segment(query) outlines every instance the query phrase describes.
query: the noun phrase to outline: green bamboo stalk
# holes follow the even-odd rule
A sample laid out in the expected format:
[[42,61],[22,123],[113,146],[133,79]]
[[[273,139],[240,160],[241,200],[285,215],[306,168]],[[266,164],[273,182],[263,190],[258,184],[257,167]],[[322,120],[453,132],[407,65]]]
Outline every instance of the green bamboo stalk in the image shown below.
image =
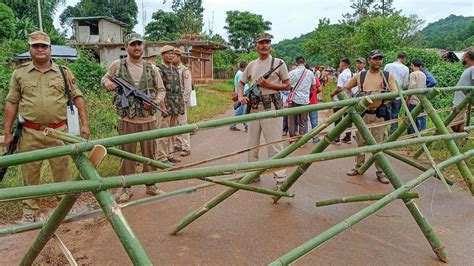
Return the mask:
[[[366,195],[361,195],[345,197],[318,201],[315,203],[316,207],[328,206],[331,205],[345,203],[361,202],[366,201],[372,201],[379,200],[388,195],[386,194],[370,194]],[[419,194],[416,192],[407,192],[397,197],[397,199],[408,199],[419,198]]]
[[[171,234],[175,235],[184,228],[197,219],[222,202],[233,194],[239,190],[235,188],[233,189],[229,189],[215,197],[198,209],[184,218],[176,224],[175,224],[171,230]],[[348,107],[344,107],[335,114],[330,117],[326,123],[319,125],[314,129],[310,132],[304,135],[299,139],[286,148],[281,151],[270,160],[284,158],[311,139],[323,130],[333,122],[341,118],[344,113],[350,108]],[[265,171],[264,169],[251,173],[245,176],[240,182],[244,184],[247,184],[261,175]]]
[[[430,244],[433,250],[440,260],[446,261],[446,252],[435,232],[429,223],[421,213],[414,201],[406,199],[402,199],[417,223]],[[403,183],[388,160],[383,153],[379,152],[374,154],[375,158],[379,163],[390,182],[395,189],[402,187]],[[349,115],[367,145],[371,145],[380,146],[385,144],[378,144],[373,136],[367,127],[360,114],[353,112]],[[348,96],[344,94],[339,96],[342,98]]]
[[[353,105],[358,103],[362,99],[356,98],[341,101],[291,108],[277,110],[246,115],[207,121],[168,128],[154,130],[118,136],[69,145],[55,147],[16,154],[0,157],[0,167],[4,167],[53,158],[77,153],[90,151],[96,145],[101,145],[107,147],[118,146],[124,144],[131,143],[189,133],[200,129],[220,127],[226,125],[251,121],[277,117],[333,108]],[[372,100],[389,99],[399,96],[396,92],[366,96]],[[420,95],[431,92],[434,89],[427,88],[423,89],[415,89],[402,92],[404,96],[411,95]],[[473,91],[474,87],[462,87],[436,88],[442,91],[448,92],[451,91],[464,90]]]
[[[431,168],[414,179],[407,182],[407,183],[376,202],[358,212],[341,222],[310,240],[287,253],[270,264],[274,266],[279,265],[288,265],[314,249],[319,247],[327,241],[338,234],[361,221],[379,210],[405,193],[421,184],[430,178],[435,172],[433,168]],[[474,150],[470,150],[464,154],[453,157],[437,165],[439,169],[443,169],[450,165],[474,156]],[[444,257],[444,262],[446,262],[446,258]]]
[[[348,128],[351,122],[349,116],[346,116],[337,124],[335,128],[328,133],[313,149],[310,154],[317,154],[322,152],[329,146],[331,142],[335,140],[342,132]],[[295,182],[305,173],[312,163],[306,163],[298,166],[298,168],[289,175],[280,188],[280,191],[288,191]],[[370,98],[364,97],[359,103],[356,107],[356,112],[362,112],[369,107],[371,102]],[[339,119],[338,117],[333,115],[326,121],[326,125],[331,124],[335,121]],[[280,199],[280,197],[273,197],[275,205]]]
[[[106,191],[93,192],[95,197],[102,209],[106,217],[112,226],[127,253],[134,265],[152,265],[152,263],[146,252],[123,215],[120,208],[115,201],[110,193]],[[86,179],[97,181],[103,180],[88,159],[82,154],[78,154],[74,161],[75,161],[77,167],[82,176]]]
[[[383,142],[389,142],[397,140],[401,135],[403,135],[410,124],[408,117],[404,117],[403,121],[399,125],[395,131],[395,132],[388,136],[388,138]],[[368,169],[375,161],[375,156],[370,156],[360,168],[359,166],[358,172],[361,174],[365,173]],[[415,107],[411,112],[411,116],[416,117],[423,111],[423,106],[420,104]],[[446,120],[448,125],[452,121],[459,111],[460,109],[456,108]],[[432,90],[427,96],[428,99],[433,99],[436,94],[435,90]],[[467,101],[463,101],[459,106],[465,106],[467,103]],[[451,118],[451,121],[447,120]]]
[[[437,175],[448,192],[452,192],[452,191],[446,180],[446,179],[440,170],[436,168],[436,163],[433,158],[429,150],[425,144],[426,143],[422,143],[422,147],[426,156],[428,159],[431,165],[435,170],[437,174]],[[406,114],[417,137],[422,137],[422,136],[417,127],[414,119],[410,112],[410,111],[404,97],[403,96],[400,90],[398,90],[398,91],[403,108],[406,110]],[[436,93],[439,91],[435,90],[434,92]]]
[[[455,108],[450,114],[443,122],[445,126],[448,126],[454,119],[465,107],[470,101],[473,97],[472,92],[467,95],[459,105],[455,107]],[[419,148],[414,154],[412,158],[417,159],[423,154],[423,148]],[[427,145],[425,146],[430,147],[432,144],[432,142],[429,142],[425,144]],[[435,135],[440,133],[437,131],[435,131]]]
[[274,159],[265,161],[251,162],[218,166],[213,166],[184,170],[165,172],[149,172],[126,176],[119,176],[109,177],[99,180],[85,180],[69,182],[55,183],[32,186],[5,188],[0,190],[0,202],[30,198],[67,194],[76,192],[91,191],[95,192],[120,187],[124,187],[154,183],[193,179],[203,177],[226,175],[243,171],[263,171],[270,168],[276,168],[299,165],[311,162],[328,160],[349,157],[364,153],[378,153],[385,150],[403,147],[433,140],[459,139],[468,136],[467,132],[462,133],[448,134],[411,139],[369,146],[360,147],[341,150],[337,150],[316,154],[312,154],[279,159]]
[[[165,163],[132,153],[124,151],[118,148],[112,147],[107,147],[107,153],[115,156],[121,158],[127,159],[155,167],[161,169],[165,169],[172,168],[173,165]],[[72,135],[68,133],[56,130],[57,129],[47,128],[44,132],[45,135],[70,143],[76,143],[87,142],[87,140],[77,136]]]
[[202,178],[198,178],[202,180],[210,182],[229,187],[248,191],[253,192],[264,194],[272,196],[287,197],[294,197],[294,194],[290,194],[286,192],[283,192],[271,190],[263,188],[246,185],[241,183],[224,180],[217,179],[206,177]]
[[47,243],[52,237],[55,233],[62,222],[75,203],[79,195],[73,194],[68,194],[63,197],[42,229],[39,233],[32,245],[20,262],[20,265],[32,265],[34,261],[43,249]]
[[[440,133],[445,134],[449,134],[448,130],[439,116],[436,112],[430,101],[423,95],[419,97],[422,104],[426,110],[428,115],[431,119],[433,123]],[[466,183],[472,195],[474,195],[474,178],[471,173],[469,169],[464,161],[461,161],[456,164],[458,169]],[[456,155],[460,154],[459,150],[455,142],[453,141],[446,140],[445,143],[448,149],[452,156],[456,156]]]
[[[152,202],[157,202],[183,195],[184,194],[188,194],[196,192],[202,189],[217,185],[218,184],[207,182],[206,183],[173,191],[165,193],[160,195],[152,196],[120,204],[120,207],[123,208],[139,205]],[[0,229],[0,235],[7,235],[20,233],[41,228],[47,222],[41,221],[37,222],[26,224],[12,226]],[[63,221],[63,223],[68,222],[73,222],[87,219],[95,217],[99,215],[103,215],[103,211],[99,208],[100,209],[96,209],[84,212],[67,215]],[[241,179],[244,176],[240,175],[241,176],[233,176],[223,179],[230,181]]]

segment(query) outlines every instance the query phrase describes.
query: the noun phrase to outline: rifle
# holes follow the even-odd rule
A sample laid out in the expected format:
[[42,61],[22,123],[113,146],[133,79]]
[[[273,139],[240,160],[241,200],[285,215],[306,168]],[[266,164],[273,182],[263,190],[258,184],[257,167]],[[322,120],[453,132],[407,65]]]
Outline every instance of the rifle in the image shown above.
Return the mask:
[[[257,80],[243,95],[243,97],[246,97],[250,99],[252,97],[260,97],[261,95],[261,91],[257,82]],[[284,62],[282,61],[274,68],[270,68],[270,70],[265,73],[262,77],[262,78],[266,79],[270,77],[270,75],[278,69]],[[234,104],[234,110],[238,109],[242,104],[238,101]]]
[[[25,121],[21,115],[18,115],[18,119],[17,122],[16,127],[12,129],[13,137],[14,135],[13,140],[10,144],[7,151],[3,156],[10,155],[14,153],[17,148],[17,145],[21,135],[21,133],[23,129],[23,124]],[[4,167],[0,167],[0,182],[2,181],[7,171],[8,167],[8,166]]]
[[142,101],[152,106],[156,109],[163,113],[164,117],[168,115],[168,112],[162,109],[161,108],[157,103],[146,94],[143,92],[139,90],[129,83],[123,79],[115,76],[114,75],[111,79],[121,90],[121,102],[122,108],[126,108],[130,106],[128,98],[131,94],[132,95]]

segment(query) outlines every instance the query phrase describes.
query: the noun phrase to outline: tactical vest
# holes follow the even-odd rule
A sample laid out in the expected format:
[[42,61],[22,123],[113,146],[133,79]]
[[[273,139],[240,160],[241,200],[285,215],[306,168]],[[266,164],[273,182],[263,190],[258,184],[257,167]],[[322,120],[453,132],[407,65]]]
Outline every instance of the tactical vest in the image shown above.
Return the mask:
[[185,113],[185,107],[180,81],[179,74],[178,70],[174,67],[168,67],[163,64],[159,64],[158,66],[162,72],[162,78],[164,85],[166,89],[166,94],[165,101],[168,113],[172,115],[176,115],[180,114],[181,115]]
[[[122,107],[121,102],[120,95],[122,92],[118,90],[118,95],[115,96],[114,100],[114,104],[116,108],[117,114],[121,117],[126,117],[130,118],[139,117],[146,117],[151,116],[155,114],[155,110],[152,108],[148,110],[144,110],[142,101],[131,95],[128,97],[129,102],[129,106],[125,108]],[[138,89],[143,91],[147,94],[153,99],[156,99],[157,95],[157,91],[154,85],[156,74],[151,64],[143,60],[143,71],[139,85]],[[122,59],[121,58],[119,72],[118,76],[133,85],[134,83],[128,68],[126,58]]]

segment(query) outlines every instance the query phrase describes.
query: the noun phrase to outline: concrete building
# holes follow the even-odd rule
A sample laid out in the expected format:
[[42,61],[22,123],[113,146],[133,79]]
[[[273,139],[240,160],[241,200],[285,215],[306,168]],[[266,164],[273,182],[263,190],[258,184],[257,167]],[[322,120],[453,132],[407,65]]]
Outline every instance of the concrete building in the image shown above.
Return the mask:
[[[117,59],[126,57],[126,52],[124,46],[124,40],[125,38],[123,28],[126,24],[110,17],[102,16],[96,17],[75,17],[71,18],[73,24],[74,40],[69,44],[73,46],[86,48],[93,51],[101,64],[107,67],[113,61]],[[185,62],[191,69],[195,83],[206,82],[213,79],[213,55],[216,51],[227,49],[227,46],[204,40],[198,35],[183,35],[183,39],[178,41],[167,41],[145,42],[145,55],[152,54],[160,54],[161,47],[165,45],[171,45],[182,50]]]

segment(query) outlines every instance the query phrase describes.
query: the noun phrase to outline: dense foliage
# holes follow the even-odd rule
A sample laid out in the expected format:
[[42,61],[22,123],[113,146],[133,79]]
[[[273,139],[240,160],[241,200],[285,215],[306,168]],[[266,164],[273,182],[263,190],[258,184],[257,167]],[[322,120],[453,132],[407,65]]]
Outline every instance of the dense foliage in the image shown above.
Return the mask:
[[435,48],[439,48],[451,50],[460,50],[474,45],[474,16],[467,17],[452,15],[429,24],[421,31],[424,37],[425,45],[426,47]]
[[234,50],[240,52],[250,52],[254,46],[255,34],[263,32],[271,30],[271,21],[265,21],[261,15],[254,14],[246,11],[245,12],[237,11],[226,11],[226,26],[224,27],[228,33],[229,43]]
[[296,38],[289,40],[285,40],[281,41],[273,46],[276,52],[276,56],[283,59],[288,65],[294,62],[295,58],[299,56],[303,56],[310,65],[328,65],[331,63],[327,57],[323,55],[315,54],[308,54],[303,48],[303,44],[308,40],[312,33],[308,33]]
[[152,14],[152,21],[146,25],[145,30],[146,38],[150,40],[179,40],[182,34],[197,34],[201,33],[203,25],[203,14],[204,10],[202,6],[202,0],[173,0],[171,5],[172,9],[171,11],[158,10]]
[[15,37],[16,33],[15,34],[16,29],[15,18],[14,14],[10,7],[2,3],[0,3],[0,25],[2,25],[0,28],[0,40],[7,39],[11,39]]

